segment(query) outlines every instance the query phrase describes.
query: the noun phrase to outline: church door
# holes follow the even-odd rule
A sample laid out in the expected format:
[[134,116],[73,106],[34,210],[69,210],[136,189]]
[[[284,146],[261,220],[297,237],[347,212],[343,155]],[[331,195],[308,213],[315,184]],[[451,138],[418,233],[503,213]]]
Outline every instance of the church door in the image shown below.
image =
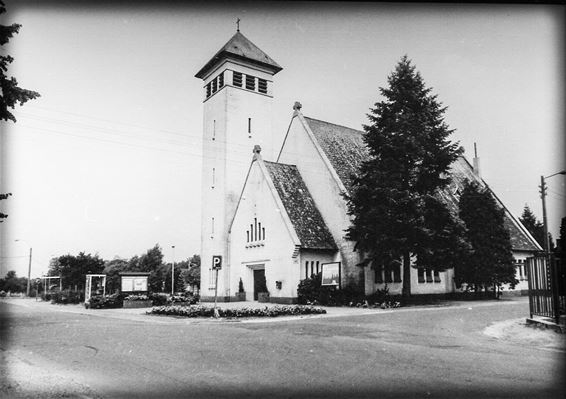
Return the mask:
[[265,292],[267,288],[266,285],[265,273],[265,269],[261,269],[259,270],[253,270],[254,276],[254,300],[258,300],[258,292]]

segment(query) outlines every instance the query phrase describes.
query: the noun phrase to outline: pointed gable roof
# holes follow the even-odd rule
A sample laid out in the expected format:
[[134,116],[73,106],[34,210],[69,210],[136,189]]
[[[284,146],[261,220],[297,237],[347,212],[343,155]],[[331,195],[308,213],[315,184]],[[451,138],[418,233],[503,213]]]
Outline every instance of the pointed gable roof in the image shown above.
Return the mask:
[[[352,176],[356,174],[364,160],[370,155],[363,138],[364,132],[350,128],[311,118],[304,117],[315,138],[329,160],[346,189],[350,192],[352,185]],[[514,217],[484,181],[473,173],[473,168],[462,155],[451,166],[452,184],[443,190],[440,195],[451,211],[457,216],[458,212],[459,195],[462,191],[466,180],[478,182],[482,187],[486,187],[492,194],[501,207],[505,210],[504,224],[510,234],[511,242],[513,250],[522,251],[541,251],[540,247],[524,227]]]
[[331,234],[313,200],[296,166],[273,162],[263,161],[292,224],[303,248],[308,249],[315,249],[336,250],[337,248]]
[[226,59],[243,60],[258,66],[265,68],[275,74],[283,68],[269,56],[242,34],[241,32],[237,31],[234,35],[197,73],[195,77],[200,78],[204,78],[210,70],[214,69],[219,64]]

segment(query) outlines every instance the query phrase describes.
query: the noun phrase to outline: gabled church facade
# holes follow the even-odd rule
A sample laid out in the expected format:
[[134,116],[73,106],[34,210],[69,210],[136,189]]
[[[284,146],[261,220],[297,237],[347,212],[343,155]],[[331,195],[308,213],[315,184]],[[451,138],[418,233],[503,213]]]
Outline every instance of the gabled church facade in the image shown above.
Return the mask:
[[[456,291],[453,270],[442,272],[412,268],[410,276],[403,276],[400,265],[392,265],[388,268],[362,267],[360,254],[354,250],[354,242],[345,239],[345,230],[351,225],[344,196],[351,189],[351,178],[368,154],[361,131],[303,116],[299,102],[295,104],[290,124],[275,162],[264,160],[262,154],[271,154],[273,140],[270,123],[274,75],[282,69],[279,65],[238,31],[195,76],[204,80],[204,108],[202,198],[201,300],[213,300],[216,292],[220,301],[235,300],[241,280],[248,301],[258,300],[258,292],[267,290],[271,302],[292,303],[297,302],[297,286],[301,280],[321,271],[328,264],[340,264],[340,287],[355,284],[368,295],[387,285],[392,294],[401,293],[403,278],[411,278],[412,294],[443,294]],[[518,262],[517,279],[522,280],[524,259],[541,248],[520,223],[499,201],[506,212],[506,226],[510,233],[515,258]],[[466,180],[474,180],[485,186],[477,168],[472,167],[463,156],[452,165],[453,184],[441,194],[450,208],[456,209],[459,195]],[[222,257],[222,267],[217,273],[212,264],[212,256]]]

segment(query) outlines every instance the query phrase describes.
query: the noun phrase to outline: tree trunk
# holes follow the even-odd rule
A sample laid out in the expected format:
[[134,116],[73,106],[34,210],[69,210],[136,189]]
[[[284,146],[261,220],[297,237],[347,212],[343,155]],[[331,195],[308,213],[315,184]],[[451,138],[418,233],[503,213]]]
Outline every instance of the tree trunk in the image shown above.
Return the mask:
[[406,252],[403,258],[403,276],[402,297],[407,300],[411,295],[411,264],[410,253]]

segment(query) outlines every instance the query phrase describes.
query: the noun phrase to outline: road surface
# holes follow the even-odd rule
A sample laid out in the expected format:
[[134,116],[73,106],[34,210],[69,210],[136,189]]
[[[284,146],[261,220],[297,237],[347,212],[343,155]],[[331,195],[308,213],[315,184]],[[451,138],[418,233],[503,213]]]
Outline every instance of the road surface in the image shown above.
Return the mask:
[[524,320],[528,315],[528,303],[525,298],[508,300],[452,303],[448,306],[413,307],[390,310],[333,309],[325,316],[261,320],[246,322],[219,320],[192,320],[142,314],[139,310],[87,310],[78,306],[53,305],[26,299],[0,300],[0,354],[3,360],[0,375],[0,398],[106,398],[297,397],[462,398],[496,397],[517,398],[564,398],[563,368],[565,349],[563,335],[524,326]]

